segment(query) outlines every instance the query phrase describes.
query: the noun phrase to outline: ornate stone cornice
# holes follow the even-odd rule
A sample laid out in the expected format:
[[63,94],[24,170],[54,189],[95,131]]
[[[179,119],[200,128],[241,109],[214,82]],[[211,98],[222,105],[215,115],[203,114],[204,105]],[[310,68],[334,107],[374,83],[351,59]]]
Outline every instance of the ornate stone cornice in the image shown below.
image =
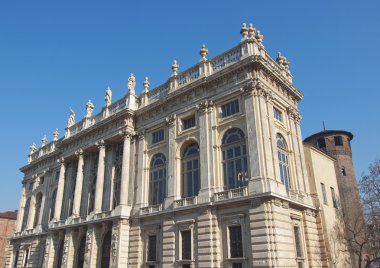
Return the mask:
[[100,140],[94,144],[99,148],[100,149],[106,148],[105,147],[105,143],[103,139]]
[[129,139],[130,139],[136,134],[129,131],[125,130],[124,131],[120,131],[120,133],[119,131],[120,137],[121,135],[124,140]]
[[243,94],[249,96],[255,96],[264,98],[267,101],[272,101],[273,99],[273,94],[258,78],[254,78],[250,81],[240,89]]

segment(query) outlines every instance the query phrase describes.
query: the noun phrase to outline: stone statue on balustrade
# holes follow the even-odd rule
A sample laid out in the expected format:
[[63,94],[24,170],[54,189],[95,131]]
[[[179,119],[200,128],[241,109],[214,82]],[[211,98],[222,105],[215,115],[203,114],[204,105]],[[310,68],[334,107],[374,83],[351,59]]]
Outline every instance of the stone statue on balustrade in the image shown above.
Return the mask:
[[70,115],[67,121],[67,128],[68,128],[74,125],[75,123],[75,113],[70,107]]
[[112,96],[112,92],[109,86],[108,86],[106,91],[105,98],[104,97],[106,104],[106,106],[109,106],[111,104]]
[[128,79],[128,91],[132,93],[136,92],[135,91],[135,87],[136,83],[135,78],[133,74],[132,73]]
[[86,105],[86,109],[87,113],[86,116],[87,118],[91,117],[94,109],[94,104],[90,101],[92,100],[89,100]]

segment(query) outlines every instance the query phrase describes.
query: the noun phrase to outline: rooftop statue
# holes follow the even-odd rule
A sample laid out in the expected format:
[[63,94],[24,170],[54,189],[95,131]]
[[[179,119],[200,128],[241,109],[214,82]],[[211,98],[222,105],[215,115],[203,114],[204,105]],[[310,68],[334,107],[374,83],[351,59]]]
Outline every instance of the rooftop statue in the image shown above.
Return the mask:
[[70,107],[70,115],[67,121],[67,126],[68,128],[74,125],[75,123],[75,113]]
[[109,106],[111,104],[112,98],[112,92],[109,86],[108,86],[106,91],[105,98],[104,97],[106,104],[106,106]]
[[91,117],[94,109],[94,104],[90,101],[92,100],[89,100],[86,105],[86,108],[87,112],[86,117]]
[[128,90],[129,92],[133,92],[134,94],[135,90],[135,86],[136,84],[135,78],[133,74],[132,73],[128,79]]

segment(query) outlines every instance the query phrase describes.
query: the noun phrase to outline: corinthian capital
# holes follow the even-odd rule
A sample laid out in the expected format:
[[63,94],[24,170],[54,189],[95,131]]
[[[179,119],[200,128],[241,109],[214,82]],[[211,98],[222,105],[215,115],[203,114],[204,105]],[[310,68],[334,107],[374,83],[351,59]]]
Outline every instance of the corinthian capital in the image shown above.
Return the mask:
[[197,110],[204,113],[209,112],[211,112],[213,108],[214,104],[212,100],[207,100],[203,101],[196,106]]
[[102,139],[95,143],[96,146],[100,149],[104,148],[105,144],[104,140]]
[[176,119],[176,114],[173,114],[165,118],[165,122],[169,125],[173,125]]

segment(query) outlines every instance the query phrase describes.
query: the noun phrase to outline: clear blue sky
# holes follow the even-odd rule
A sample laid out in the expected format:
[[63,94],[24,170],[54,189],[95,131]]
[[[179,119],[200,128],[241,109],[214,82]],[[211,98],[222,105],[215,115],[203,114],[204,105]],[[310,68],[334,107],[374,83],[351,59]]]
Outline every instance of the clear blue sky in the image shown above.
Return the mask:
[[379,125],[380,88],[378,78],[380,74],[380,1],[152,1],[113,1],[0,1],[0,76],[1,100],[0,111],[2,115],[0,137],[1,142],[0,163],[0,211],[17,209],[23,175],[18,169],[26,163],[29,145],[34,141],[39,146],[44,133],[51,141],[53,130],[57,127],[62,135],[71,106],[76,112],[78,121],[85,113],[85,103],[91,98],[97,113],[104,102],[103,98],[107,85],[111,85],[114,100],[124,95],[129,74],[134,72],[140,91],[145,76],[149,76],[152,88],[166,81],[171,73],[170,67],[173,60],[177,59],[182,71],[200,60],[199,49],[204,42],[207,46],[210,58],[236,45],[240,39],[239,31],[242,22],[250,22],[265,35],[264,46],[273,57],[280,50],[291,63],[290,69],[294,75],[294,83],[305,95],[300,104],[303,138],[322,130],[322,119],[326,124],[326,128],[348,130],[354,134],[353,147],[356,172],[358,177],[380,154]]

